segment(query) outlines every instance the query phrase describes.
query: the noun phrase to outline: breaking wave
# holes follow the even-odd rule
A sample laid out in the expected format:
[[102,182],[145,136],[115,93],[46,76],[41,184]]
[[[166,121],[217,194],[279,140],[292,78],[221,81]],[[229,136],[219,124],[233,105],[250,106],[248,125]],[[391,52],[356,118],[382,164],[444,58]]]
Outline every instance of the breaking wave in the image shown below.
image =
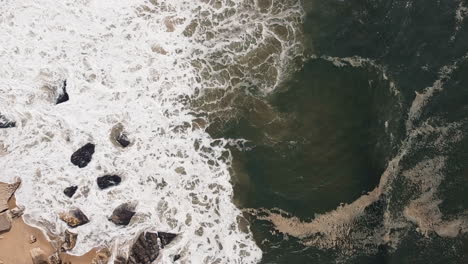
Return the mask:
[[[77,245],[71,253],[80,255],[99,245],[123,245],[142,230],[152,229],[180,234],[177,242],[163,251],[162,262],[168,262],[176,253],[194,263],[254,263],[260,260],[261,252],[248,232],[243,232],[239,222],[242,213],[233,205],[228,164],[229,155],[222,141],[215,141],[204,131],[203,120],[197,119],[189,106],[191,100],[210,89],[228,89],[255,84],[264,94],[276,88],[290,71],[292,59],[302,53],[300,25],[304,13],[298,1],[253,1],[247,0],[201,1],[95,1],[91,0],[63,1],[40,0],[28,3],[7,0],[0,6],[0,53],[3,60],[0,70],[0,113],[16,121],[16,127],[0,130],[0,181],[11,181],[18,176],[24,181],[17,193],[17,203],[26,206],[25,221],[54,234],[65,232],[66,225],[58,219],[58,213],[77,206],[89,217],[90,223],[75,229],[79,233]],[[117,227],[107,220],[114,208],[125,202],[137,203],[137,213],[127,227]],[[88,142],[96,144],[96,151],[90,164],[82,170],[69,162],[72,153]],[[115,148],[110,139],[111,129],[120,123],[133,143],[126,149]],[[95,178],[107,174],[120,174],[124,179],[119,186],[106,190],[99,190]],[[55,101],[65,80],[70,101],[56,105]],[[72,185],[80,186],[72,199],[64,196],[63,189]]]

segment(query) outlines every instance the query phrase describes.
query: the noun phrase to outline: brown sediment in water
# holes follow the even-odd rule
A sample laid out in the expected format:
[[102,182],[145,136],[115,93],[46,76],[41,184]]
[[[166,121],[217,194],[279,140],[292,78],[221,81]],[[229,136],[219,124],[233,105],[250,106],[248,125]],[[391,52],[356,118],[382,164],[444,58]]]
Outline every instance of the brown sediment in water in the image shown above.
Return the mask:
[[[401,152],[389,163],[386,171],[382,174],[379,185],[372,191],[362,196],[350,204],[344,204],[332,211],[321,215],[316,215],[314,219],[306,221],[279,209],[248,209],[244,211],[253,215],[258,219],[271,222],[277,231],[301,239],[302,243],[308,246],[317,246],[323,248],[334,248],[338,246],[343,251],[349,248],[353,252],[355,247],[362,241],[369,245],[387,244],[391,246],[399,244],[399,228],[409,227],[411,222],[416,225],[416,231],[427,237],[432,233],[444,238],[454,238],[462,234],[468,233],[468,212],[464,211],[454,215],[443,215],[440,206],[442,200],[437,196],[437,192],[445,176],[444,172],[447,157],[443,155],[421,161],[411,168],[401,168],[400,163],[406,156],[410,148],[415,146],[423,140],[417,136],[435,134],[440,136],[432,144],[440,153],[446,145],[437,142],[445,142],[457,143],[460,139],[457,125],[437,127],[424,124],[410,133],[409,137],[403,144]],[[366,208],[375,203],[391,190],[393,181],[398,177],[402,177],[418,189],[412,193],[411,198],[407,199],[404,207],[398,214],[399,218],[394,218],[386,208],[383,221],[383,225],[376,230],[359,229],[357,225],[361,217],[366,217]]]
[[[0,263],[7,264],[33,264],[30,252],[32,249],[39,248],[42,250],[47,257],[52,255],[57,252],[57,250],[55,240],[51,239],[39,229],[28,225],[24,221],[21,216],[16,218],[12,219],[12,226],[10,230],[0,234]],[[82,256],[74,256],[64,253],[60,253],[60,257],[63,263],[78,264],[91,264],[97,253],[97,250],[95,249]],[[13,196],[8,203],[10,210],[16,207],[16,201]],[[32,235],[36,239],[35,243],[31,243]]]

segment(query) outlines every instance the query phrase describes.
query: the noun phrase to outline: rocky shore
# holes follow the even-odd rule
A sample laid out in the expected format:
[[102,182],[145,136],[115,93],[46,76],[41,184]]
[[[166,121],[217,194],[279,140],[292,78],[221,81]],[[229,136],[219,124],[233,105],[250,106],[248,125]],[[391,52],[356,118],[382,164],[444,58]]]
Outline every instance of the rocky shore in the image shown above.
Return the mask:
[[[40,230],[26,224],[22,219],[22,215],[25,208],[16,205],[14,193],[21,183],[18,179],[16,183],[0,183],[0,264],[105,264],[109,263],[122,264],[150,264],[157,260],[161,250],[176,238],[176,234],[161,232],[143,232],[135,239],[128,252],[119,252],[119,256],[112,256],[116,260],[111,261],[111,252],[106,248],[97,248],[82,256],[73,256],[66,253],[76,245],[78,234],[69,229],[62,236],[55,236],[51,234],[45,234]],[[123,204],[115,210],[109,220],[119,225],[127,225],[134,213],[134,206],[130,204]],[[88,219],[78,208],[59,216],[71,228],[89,223]],[[174,256],[174,262],[179,259],[180,255]]]
[[[178,235],[164,232],[147,232],[143,230],[129,245],[127,252],[120,250],[118,256],[113,256],[107,248],[98,248],[81,257],[73,256],[66,254],[75,247],[80,234],[74,230],[81,225],[92,224],[92,220],[79,208],[65,208],[57,215],[59,219],[66,223],[69,229],[59,235],[43,234],[40,230],[27,225],[21,218],[25,208],[16,206],[15,199],[11,198],[22,183],[19,179],[14,183],[0,183],[0,264],[104,264],[112,262],[116,264],[150,264],[157,260],[161,250],[173,240]],[[136,212],[136,204],[132,202],[126,202],[115,208],[108,220],[118,226],[128,226]],[[81,169],[87,167],[92,160],[96,147],[95,143],[88,142],[76,150],[70,157],[70,162]],[[111,141],[117,148],[126,148],[132,144],[122,124],[116,124],[110,134]],[[120,175],[109,174],[97,177],[96,182],[100,190],[115,188],[123,181]],[[16,123],[0,115],[0,128],[13,128]],[[73,185],[63,189],[63,194],[72,199],[79,186]],[[66,81],[64,81],[61,94],[57,100],[57,104],[68,101],[69,97],[66,91]],[[176,255],[172,258],[176,261],[182,256]],[[0,148],[0,156],[2,153],[2,148]]]
[[21,217],[24,210],[22,207],[16,205],[16,201],[14,197],[15,190],[21,185],[19,181],[13,184],[0,183],[0,264],[46,264],[67,263],[80,264],[101,263],[94,261],[101,250],[94,250],[83,256],[77,257],[66,254],[64,249],[59,245],[69,246],[74,243],[73,239],[66,241],[60,241],[60,238],[52,236],[49,238],[40,230],[26,224]]

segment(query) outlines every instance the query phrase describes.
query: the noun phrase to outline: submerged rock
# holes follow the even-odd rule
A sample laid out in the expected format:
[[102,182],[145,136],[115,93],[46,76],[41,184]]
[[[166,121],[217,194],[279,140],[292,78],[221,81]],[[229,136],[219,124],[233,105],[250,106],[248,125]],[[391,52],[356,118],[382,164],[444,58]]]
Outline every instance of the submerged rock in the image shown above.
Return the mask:
[[0,213],[0,233],[9,231],[11,228],[11,219],[7,212],[2,212],[4,213]]
[[125,133],[123,125],[119,123],[112,128],[110,136],[111,141],[115,146],[119,147],[124,148],[128,147],[131,143],[126,132]]
[[78,234],[70,232],[71,231],[66,230],[64,236],[64,240],[61,247],[63,248],[61,249],[65,251],[69,251],[71,250],[75,247],[77,240]]
[[4,116],[0,114],[0,128],[11,128],[16,126],[16,122],[8,119]]
[[9,200],[12,196],[21,183],[22,182],[18,181],[14,184],[0,183],[0,213],[5,211],[9,209],[8,202]]
[[58,252],[56,252],[50,256],[49,256],[48,260],[50,261],[47,263],[52,264],[62,264],[62,261]]
[[172,233],[160,232],[158,232],[158,237],[160,238],[161,242],[161,248],[163,248],[167,245],[171,243],[177,235]]
[[108,219],[112,222],[117,225],[128,225],[132,218],[135,214],[135,206],[132,204],[128,203],[124,203],[116,208],[113,212],[111,217]]
[[101,189],[106,189],[115,186],[119,185],[121,181],[121,177],[117,175],[103,175],[105,176],[98,177],[97,180],[98,187]]
[[16,206],[16,207],[10,210],[10,215],[11,213],[12,218],[18,218],[22,216],[24,212],[25,208],[24,206]]
[[56,104],[59,104],[65,102],[69,100],[69,96],[66,90],[67,84],[67,82],[68,81],[64,80],[62,88],[62,90],[59,94],[56,101]]
[[33,264],[49,264],[47,257],[45,253],[42,249],[38,248],[34,248],[30,250],[30,254],[32,259]]
[[99,250],[96,255],[91,262],[91,264],[107,264],[111,256],[111,252],[106,248]]
[[72,198],[76,191],[77,191],[78,187],[79,186],[72,186],[68,187],[64,189],[64,193],[67,197]]
[[88,143],[73,153],[71,157],[71,161],[72,163],[80,168],[83,168],[87,166],[92,159],[92,157],[95,151],[95,145],[91,143]]
[[75,209],[71,210],[67,213],[62,213],[59,215],[60,219],[66,223],[70,227],[74,228],[88,223],[90,221],[89,220],[85,214],[79,209]]

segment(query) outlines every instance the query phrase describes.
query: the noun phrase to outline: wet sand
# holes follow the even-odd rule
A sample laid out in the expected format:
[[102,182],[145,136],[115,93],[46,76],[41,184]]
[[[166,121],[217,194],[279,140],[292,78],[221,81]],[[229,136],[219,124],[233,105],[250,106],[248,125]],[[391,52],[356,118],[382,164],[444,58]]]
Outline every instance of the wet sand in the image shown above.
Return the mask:
[[[0,233],[0,264],[33,264],[32,257],[31,259],[30,251],[35,248],[40,248],[45,254],[47,256],[53,255],[56,250],[53,245],[53,242],[49,241],[44,233],[37,228],[32,227],[26,224],[21,217],[12,219],[12,227],[10,231],[2,233]],[[90,264],[96,255],[96,251],[94,250],[83,256],[72,256],[64,253],[60,254],[63,263],[80,264]],[[16,207],[14,196],[9,202],[10,210]],[[36,237],[36,242],[31,243],[31,236]]]

